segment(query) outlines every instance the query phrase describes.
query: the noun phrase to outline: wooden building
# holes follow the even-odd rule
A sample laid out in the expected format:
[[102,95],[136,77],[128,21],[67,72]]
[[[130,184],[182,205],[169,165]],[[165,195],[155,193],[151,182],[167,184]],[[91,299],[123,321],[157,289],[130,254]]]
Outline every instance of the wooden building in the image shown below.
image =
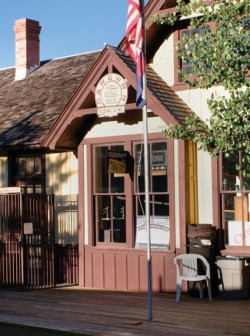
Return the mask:
[[[42,62],[31,60],[31,65],[22,70],[22,64],[10,69],[0,70],[0,113],[1,117],[0,136],[0,186],[7,187],[25,186],[34,188],[51,187],[55,198],[55,243],[62,248],[66,246],[78,246],[78,255],[74,262],[79,273],[79,285],[84,287],[140,291],[147,290],[146,230],[144,224],[145,203],[143,153],[143,131],[142,112],[135,107],[136,86],[135,66],[128,53],[123,39],[118,47],[107,46],[101,51]],[[150,194],[152,253],[152,286],[154,291],[175,291],[176,279],[173,261],[175,255],[187,251],[187,224],[210,224],[218,230],[220,238],[217,243],[218,253],[250,256],[249,223],[249,182],[241,182],[242,177],[231,170],[233,162],[212,159],[207,153],[199,151],[193,143],[163,138],[162,127],[171,124],[183,124],[187,116],[195,113],[205,120],[210,114],[205,100],[214,92],[223,94],[222,88],[218,86],[210,90],[190,89],[180,81],[177,70],[180,65],[175,50],[175,45],[183,30],[192,29],[186,19],[172,28],[151,23],[151,17],[154,13],[173,11],[176,1],[150,0],[145,8],[146,28],[148,136],[150,179]],[[39,22],[26,19],[16,21],[16,35],[20,29],[35,30],[39,41]],[[225,178],[231,186],[240,185],[237,189],[222,188]],[[60,282],[78,282],[69,277]],[[241,233],[243,222],[245,230],[245,239]],[[246,202],[243,219],[243,201]],[[3,228],[1,237],[3,245]]]

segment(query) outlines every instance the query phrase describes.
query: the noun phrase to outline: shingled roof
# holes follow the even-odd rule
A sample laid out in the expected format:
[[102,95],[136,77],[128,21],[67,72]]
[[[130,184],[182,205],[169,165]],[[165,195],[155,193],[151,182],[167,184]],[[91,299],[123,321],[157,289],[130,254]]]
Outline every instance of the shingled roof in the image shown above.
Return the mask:
[[87,74],[90,68],[99,56],[101,51],[94,52],[42,62],[39,68],[24,79],[19,81],[14,81],[16,69],[12,68],[0,70],[0,147],[19,146],[39,146],[60,114],[64,109]]
[[[162,105],[171,115],[175,119],[178,124],[185,124],[186,117],[191,115],[194,113],[189,107],[169,86],[148,64],[147,67],[147,88]],[[120,59],[135,73],[136,69],[135,70],[135,65],[131,58],[129,57],[122,51],[118,48],[112,47],[108,47],[113,50]]]
[[[24,79],[20,81],[14,81],[15,69],[12,68],[0,70],[0,147],[21,146],[26,146],[33,147],[40,146],[51,128],[72,98],[92,66],[102,52],[100,50],[95,52],[87,53],[43,62],[39,68]],[[164,108],[179,124],[183,124],[187,115],[194,113],[165,82],[161,78],[148,64],[147,69],[147,88],[161,104]],[[109,47],[127,66],[135,74],[135,65],[129,56],[119,49],[114,47]]]

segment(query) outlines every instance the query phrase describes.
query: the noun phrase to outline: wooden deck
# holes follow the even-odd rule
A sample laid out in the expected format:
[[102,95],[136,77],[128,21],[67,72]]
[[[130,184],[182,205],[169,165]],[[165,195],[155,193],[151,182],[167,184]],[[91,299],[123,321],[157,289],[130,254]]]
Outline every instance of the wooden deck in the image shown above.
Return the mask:
[[63,335],[117,335],[121,336],[146,335],[176,335],[188,336],[219,335],[250,335],[250,299],[240,300],[223,300],[216,297],[210,304],[207,298],[201,299],[183,294],[180,303],[175,303],[175,294],[169,294],[163,293],[153,294],[153,320],[148,322],[148,300],[147,293],[114,292],[108,291],[88,290],[77,287],[68,287],[25,292],[0,291],[0,336]]

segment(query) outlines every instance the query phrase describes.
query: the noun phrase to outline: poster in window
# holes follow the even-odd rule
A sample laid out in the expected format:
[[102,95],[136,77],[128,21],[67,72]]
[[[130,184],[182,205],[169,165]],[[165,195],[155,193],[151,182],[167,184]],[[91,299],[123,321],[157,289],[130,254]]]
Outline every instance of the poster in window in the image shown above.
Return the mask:
[[[151,249],[158,249],[169,250],[170,236],[170,222],[169,217],[165,216],[150,216],[150,229],[151,245]],[[146,216],[136,216],[136,235],[135,248],[147,248],[147,233]]]
[[[152,150],[152,174],[155,175],[159,175],[166,174],[167,168],[167,154],[166,150]],[[143,173],[144,169],[144,152],[137,152],[137,169],[138,173]]]
[[165,174],[167,170],[167,155],[166,150],[153,150],[152,153],[152,174],[154,175],[158,175]]
[[[228,241],[229,245],[234,246],[243,246],[243,241],[242,226],[242,222],[240,221],[228,221]],[[250,246],[250,222],[245,222],[244,224],[245,244],[246,246]]]
[[107,151],[106,164],[106,171],[109,173],[114,173],[123,174],[128,172],[129,162],[129,153],[126,151],[119,151],[113,150],[109,150]]

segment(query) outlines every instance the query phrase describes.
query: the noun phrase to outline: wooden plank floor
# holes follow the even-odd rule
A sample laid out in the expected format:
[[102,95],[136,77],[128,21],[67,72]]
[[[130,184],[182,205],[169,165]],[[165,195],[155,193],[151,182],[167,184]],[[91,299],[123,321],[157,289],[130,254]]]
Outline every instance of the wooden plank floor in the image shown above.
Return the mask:
[[[39,335],[118,335],[122,336],[145,335],[176,335],[188,336],[219,335],[238,335],[250,336],[250,299],[240,300],[224,300],[215,297],[210,304],[207,298],[201,299],[183,294],[180,303],[175,303],[175,294],[158,293],[153,295],[153,320],[148,322],[148,300],[147,293],[114,292],[108,291],[88,290],[77,287],[68,287],[25,292],[0,291],[0,336]],[[25,329],[20,326],[29,327]]]

